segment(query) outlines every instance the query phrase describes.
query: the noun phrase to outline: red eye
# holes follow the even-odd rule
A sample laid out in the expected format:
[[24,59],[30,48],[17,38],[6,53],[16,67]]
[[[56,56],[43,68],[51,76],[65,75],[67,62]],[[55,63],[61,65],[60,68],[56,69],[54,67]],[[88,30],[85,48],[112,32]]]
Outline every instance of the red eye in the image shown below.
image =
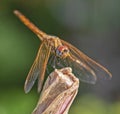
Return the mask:
[[60,46],[56,49],[59,50],[61,52],[65,50],[66,50],[65,53],[68,49],[68,47],[63,45],[61,46]]
[[59,46],[56,50],[56,54],[57,56],[61,56],[67,53],[68,51],[69,53],[69,50],[67,46],[61,45],[63,46]]

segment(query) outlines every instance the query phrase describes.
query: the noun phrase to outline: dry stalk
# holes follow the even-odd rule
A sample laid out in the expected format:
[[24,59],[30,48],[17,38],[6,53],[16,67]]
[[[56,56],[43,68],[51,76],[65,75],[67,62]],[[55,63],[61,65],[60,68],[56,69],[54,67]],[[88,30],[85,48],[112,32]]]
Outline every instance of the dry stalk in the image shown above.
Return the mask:
[[78,91],[79,84],[79,80],[76,78],[72,72],[72,69],[69,67],[67,67],[59,70],[55,69],[55,71],[50,74],[47,79],[45,83],[39,100],[37,105],[32,114],[68,114],[69,109]]

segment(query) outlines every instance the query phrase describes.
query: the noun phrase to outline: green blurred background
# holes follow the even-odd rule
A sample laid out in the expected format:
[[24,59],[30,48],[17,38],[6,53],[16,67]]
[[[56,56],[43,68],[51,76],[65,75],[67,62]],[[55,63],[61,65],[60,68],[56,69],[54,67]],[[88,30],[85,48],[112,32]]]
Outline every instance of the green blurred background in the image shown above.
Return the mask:
[[58,0],[0,0],[0,114],[30,114],[35,107],[38,99],[39,99],[39,95],[36,89],[37,83],[29,94],[25,94],[23,88],[24,83],[25,79],[34,60],[40,44],[39,40],[27,27],[23,25],[13,13],[14,8],[19,10],[41,29],[47,33],[52,34],[58,36],[67,41],[71,43],[91,57],[98,61],[112,72],[113,76],[112,80],[107,81],[99,80],[96,85],[85,84],[81,82],[79,92],[70,110],[69,114],[120,114],[120,69],[120,19],[120,6],[119,8],[120,0]]

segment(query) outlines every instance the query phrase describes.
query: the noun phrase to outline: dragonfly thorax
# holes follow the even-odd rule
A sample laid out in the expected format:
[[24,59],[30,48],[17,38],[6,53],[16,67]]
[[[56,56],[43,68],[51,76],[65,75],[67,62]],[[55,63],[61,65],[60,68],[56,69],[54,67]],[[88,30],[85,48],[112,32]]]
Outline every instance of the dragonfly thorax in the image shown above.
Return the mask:
[[69,50],[67,46],[61,45],[62,46],[58,46],[56,50],[56,56],[60,57],[61,58],[66,58],[69,54]]

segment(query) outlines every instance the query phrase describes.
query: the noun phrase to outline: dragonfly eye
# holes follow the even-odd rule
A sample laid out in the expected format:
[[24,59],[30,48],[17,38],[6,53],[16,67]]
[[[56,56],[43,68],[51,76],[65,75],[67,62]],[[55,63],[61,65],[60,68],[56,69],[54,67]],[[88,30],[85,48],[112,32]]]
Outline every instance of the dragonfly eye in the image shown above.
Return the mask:
[[68,53],[70,51],[68,49],[64,49],[63,52],[64,53]]
[[56,55],[61,58],[65,58],[68,54],[69,53],[69,49],[65,46],[59,46],[56,50]]

